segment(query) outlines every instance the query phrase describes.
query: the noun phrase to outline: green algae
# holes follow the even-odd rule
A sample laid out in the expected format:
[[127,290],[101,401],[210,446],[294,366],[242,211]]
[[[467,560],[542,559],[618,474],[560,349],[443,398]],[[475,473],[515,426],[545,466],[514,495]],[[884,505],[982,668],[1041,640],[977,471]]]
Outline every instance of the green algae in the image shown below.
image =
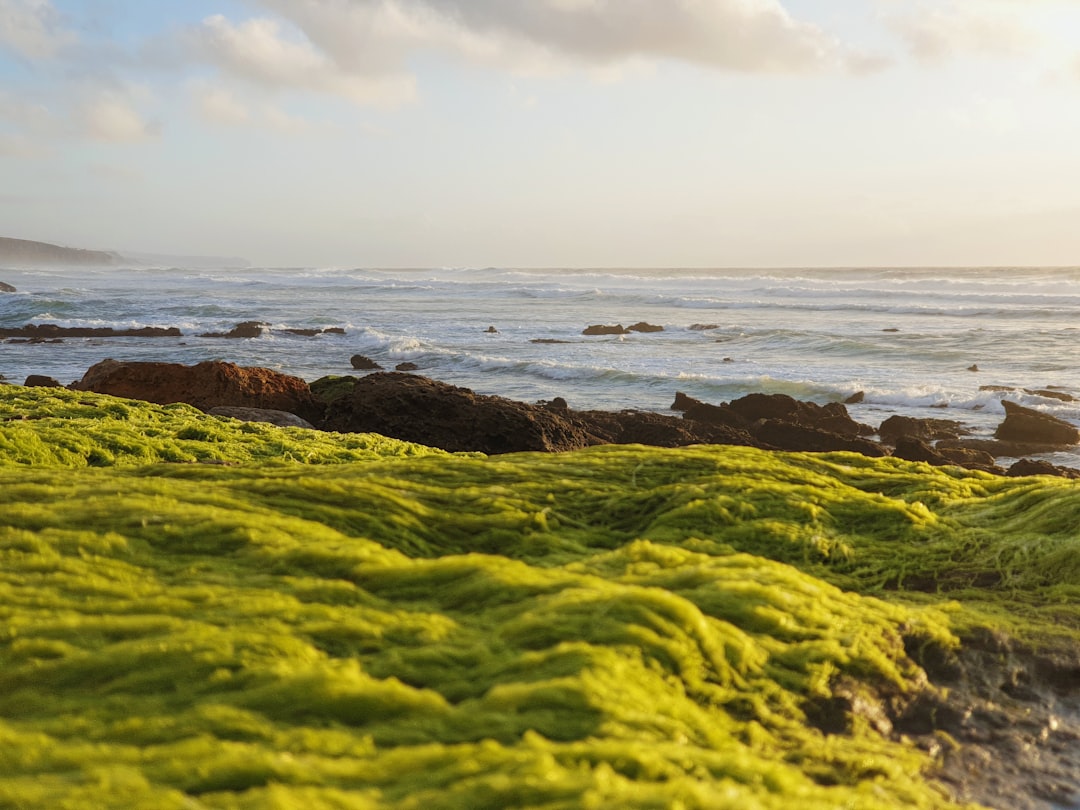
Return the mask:
[[[1080,542],[1075,527],[1080,488],[1065,479],[1008,479],[887,459],[766,453],[746,448],[601,447],[560,455],[523,454],[490,458],[438,454],[388,439],[314,434],[217,420],[187,408],[10,388],[0,406],[27,417],[0,427],[0,615],[0,806],[205,808],[717,808],[954,807],[931,778],[934,759],[890,727],[890,715],[933,690],[918,659],[918,649],[955,650],[968,630],[1010,618],[1014,629],[1041,643],[1067,644],[1080,636]],[[162,463],[170,446],[194,454],[184,442],[212,444],[232,466]],[[112,451],[106,467],[89,470],[85,448],[104,447],[118,434],[136,450]],[[278,442],[295,442],[290,463],[266,464]],[[840,696],[849,710],[824,718],[821,708]]]
[[180,403],[162,406],[59,388],[28,388],[0,384],[0,465],[95,467],[140,465],[158,462],[249,463],[280,461],[323,464],[348,462],[387,456],[442,454],[437,450],[372,434],[329,434],[297,428],[280,428],[262,423],[246,423],[224,418],[210,418],[193,407]]

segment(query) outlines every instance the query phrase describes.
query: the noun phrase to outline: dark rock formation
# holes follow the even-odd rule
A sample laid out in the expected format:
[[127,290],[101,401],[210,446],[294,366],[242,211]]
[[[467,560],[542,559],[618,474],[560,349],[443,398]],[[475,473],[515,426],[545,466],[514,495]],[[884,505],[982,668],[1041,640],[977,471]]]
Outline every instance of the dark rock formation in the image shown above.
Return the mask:
[[626,410],[621,412],[589,411],[571,412],[571,418],[605,443],[622,444],[640,444],[663,447],[678,447],[700,444],[716,444],[750,446],[766,449],[776,449],[759,441],[744,430],[724,425],[712,425],[657,413]]
[[1073,402],[1080,401],[1077,397],[1062,391],[1051,388],[1032,389],[1001,385],[983,385],[979,387],[979,391],[998,392],[1022,392],[1031,395],[1054,399],[1066,402]]
[[696,323],[689,326],[688,329],[694,331],[705,331],[712,330],[721,328],[719,324],[708,324]]
[[570,343],[570,341],[547,338],[536,338],[529,341],[530,343],[539,344],[563,344]]
[[499,332],[493,325],[488,327],[485,331],[486,333],[491,334],[498,334]]
[[63,387],[63,384],[54,378],[47,376],[34,374],[28,376],[24,382],[24,386],[31,387]]
[[395,365],[395,370],[401,372],[411,371],[415,371],[419,369],[419,367],[417,364],[410,362],[403,362]]
[[265,328],[270,325],[268,323],[257,321],[247,321],[236,325],[233,329],[224,333],[219,332],[215,333],[202,333],[198,337],[223,338],[237,339],[242,338],[255,338],[260,337],[263,333]]
[[629,330],[625,328],[620,324],[614,325],[591,325],[585,328],[582,333],[584,335],[621,335],[628,334]]
[[16,288],[10,284],[0,281],[0,292],[7,293],[12,293],[16,292]]
[[311,337],[323,334],[330,334],[343,335],[347,333],[343,327],[330,327],[325,329],[303,328],[284,328],[279,331],[288,334],[292,334],[300,336]]
[[844,405],[853,404],[859,404],[863,402],[865,398],[865,392],[861,391],[858,391],[847,397],[844,401]]
[[958,466],[1002,475],[1005,471],[997,466],[993,456],[985,452],[972,449],[954,448],[941,448],[932,446],[921,438],[910,435],[901,435],[897,440],[892,455],[905,460],[923,462],[936,466]]
[[994,433],[996,439],[1007,442],[1063,446],[1077,444],[1080,440],[1080,429],[1064,420],[1024,407],[1004,399],[1002,403],[1007,416]]
[[522,451],[562,451],[598,444],[600,440],[562,416],[544,407],[522,403],[500,397],[479,395],[469,390],[415,375],[392,372],[379,372],[357,379],[349,393],[330,402],[322,425],[324,429],[342,432],[371,432],[453,451],[477,451],[494,454]]
[[47,243],[4,237],[0,237],[0,263],[29,266],[113,266],[123,261],[122,257],[112,251],[86,250],[69,248]]
[[855,452],[870,457],[881,457],[889,454],[880,444],[853,434],[841,434],[818,428],[780,419],[764,419],[750,433],[758,441],[786,451],[810,452],[829,452],[840,451]]
[[359,370],[381,370],[383,367],[376,362],[363,355],[357,354],[350,357],[350,362],[353,368]]
[[664,331],[664,327],[659,325],[655,325],[644,322],[639,322],[627,327],[628,331],[643,333],[652,333]]
[[[864,438],[874,433],[873,428],[854,421],[841,403],[829,403],[825,405],[800,401],[783,394],[751,394],[721,405],[714,405],[696,400],[679,392],[672,409],[682,410],[687,421],[749,436],[753,445],[793,451],[825,452],[830,451],[850,451],[872,456],[881,456],[887,454],[880,445]],[[744,441],[724,441],[723,443],[748,443]]]
[[290,412],[279,410],[259,408],[228,406],[218,406],[208,410],[207,414],[236,419],[241,421],[267,423],[281,427],[298,427],[310,429],[314,427],[310,422]]
[[192,366],[153,362],[124,362],[105,360],[90,368],[79,382],[73,383],[70,388],[163,404],[185,402],[205,411],[218,406],[232,406],[278,410],[292,413],[314,422],[320,418],[323,405],[313,396],[307,383],[302,379],[263,368],[246,368],[220,361],[208,361]]
[[969,432],[960,423],[952,420],[916,418],[899,415],[894,415],[885,420],[879,427],[878,433],[882,442],[889,445],[897,445],[899,439],[906,437],[918,439],[926,442],[930,442],[942,439],[954,439]]
[[144,327],[132,329],[116,329],[109,327],[62,327],[52,324],[28,324],[22,327],[0,328],[0,338],[28,338],[34,342],[64,338],[133,337],[179,337],[183,334],[178,328]]
[[1042,460],[1020,459],[1008,468],[1005,474],[1011,477],[1019,477],[1039,475],[1050,475],[1075,479],[1080,478],[1080,470],[1073,468],[1053,465],[1052,463]]

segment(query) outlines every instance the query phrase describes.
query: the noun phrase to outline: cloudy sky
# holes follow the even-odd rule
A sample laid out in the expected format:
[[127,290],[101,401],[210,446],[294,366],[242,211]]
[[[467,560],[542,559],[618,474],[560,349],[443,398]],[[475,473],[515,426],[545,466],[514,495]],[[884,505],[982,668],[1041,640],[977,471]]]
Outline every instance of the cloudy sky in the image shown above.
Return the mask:
[[266,265],[420,266],[772,266],[1080,264],[1080,0],[0,0],[0,235],[85,247],[161,253],[235,255]]

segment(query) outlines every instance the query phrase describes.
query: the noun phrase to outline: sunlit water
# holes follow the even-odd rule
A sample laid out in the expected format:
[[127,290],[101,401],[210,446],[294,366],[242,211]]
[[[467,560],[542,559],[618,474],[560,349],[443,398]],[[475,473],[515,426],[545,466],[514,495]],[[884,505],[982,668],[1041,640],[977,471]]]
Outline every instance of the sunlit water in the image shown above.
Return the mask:
[[[864,402],[849,407],[853,417],[875,426],[892,413],[957,419],[987,435],[1003,419],[1002,397],[1080,423],[1080,404],[1017,391],[986,390],[985,386],[1059,390],[1080,396],[1080,364],[1072,351],[1080,333],[1080,268],[1022,269],[656,270],[523,270],[506,268],[397,270],[281,268],[244,270],[164,268],[25,270],[0,268],[0,279],[18,288],[15,294],[0,294],[0,327],[50,322],[66,326],[177,326],[184,338],[66,340],[60,344],[0,343],[0,374],[15,383],[36,372],[68,383],[81,377],[87,367],[107,357],[192,363],[213,358],[274,368],[312,380],[327,374],[353,374],[349,358],[359,352],[388,367],[410,360],[427,376],[480,391],[532,402],[563,396],[573,408],[668,410],[677,391],[715,403],[753,392],[778,392],[823,403],[863,392]],[[580,333],[589,324],[639,323],[663,325],[663,332],[587,338]],[[224,331],[249,319],[268,322],[272,328],[256,339],[204,338],[199,333]],[[293,336],[273,329],[344,327],[345,335]],[[1080,453],[1051,456],[1054,462],[1080,467]]]

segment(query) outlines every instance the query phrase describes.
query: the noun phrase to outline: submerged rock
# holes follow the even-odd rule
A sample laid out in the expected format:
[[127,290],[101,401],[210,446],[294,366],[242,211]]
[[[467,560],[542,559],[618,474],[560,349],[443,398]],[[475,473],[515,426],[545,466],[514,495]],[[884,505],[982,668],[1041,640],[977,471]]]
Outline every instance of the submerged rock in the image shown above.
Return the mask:
[[110,327],[63,327],[53,324],[28,324],[22,327],[0,328],[0,338],[29,338],[34,341],[53,340],[66,337],[83,338],[110,337],[179,337],[183,335],[177,327],[144,327],[125,329],[117,329]]
[[585,328],[582,333],[584,335],[621,335],[628,334],[629,330],[625,328],[620,324],[614,325],[591,325]]
[[248,338],[257,338],[262,336],[269,324],[265,322],[257,321],[248,321],[236,325],[235,327],[227,332],[205,333],[200,334],[199,337],[223,338],[235,339]]
[[353,368],[359,370],[381,370],[383,367],[372,359],[360,354],[355,354],[350,359],[350,363]]

